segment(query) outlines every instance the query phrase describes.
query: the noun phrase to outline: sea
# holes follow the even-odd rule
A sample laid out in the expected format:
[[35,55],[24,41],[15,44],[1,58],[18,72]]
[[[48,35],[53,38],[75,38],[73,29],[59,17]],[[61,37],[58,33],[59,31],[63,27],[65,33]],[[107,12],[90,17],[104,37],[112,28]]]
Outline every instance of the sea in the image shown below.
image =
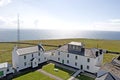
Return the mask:
[[[20,35],[19,33],[20,37],[19,36],[20,40],[39,40],[54,39],[61,39],[76,38],[83,38],[94,39],[98,39],[113,40],[120,40],[120,31],[92,31],[86,30],[88,31],[74,30],[41,30],[35,29],[37,30],[33,29],[35,30],[29,29],[24,29],[20,30]],[[18,36],[17,31],[16,29],[0,29],[0,42],[6,42],[17,41],[18,37],[16,36]]]

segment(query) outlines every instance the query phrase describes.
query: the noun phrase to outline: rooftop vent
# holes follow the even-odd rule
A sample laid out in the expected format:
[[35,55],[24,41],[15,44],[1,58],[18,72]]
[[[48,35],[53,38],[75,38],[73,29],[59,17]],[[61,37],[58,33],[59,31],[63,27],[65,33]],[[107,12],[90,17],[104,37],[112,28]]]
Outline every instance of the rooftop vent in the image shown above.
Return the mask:
[[102,54],[102,49],[99,50],[100,54]]
[[98,55],[98,51],[96,51],[96,58]]

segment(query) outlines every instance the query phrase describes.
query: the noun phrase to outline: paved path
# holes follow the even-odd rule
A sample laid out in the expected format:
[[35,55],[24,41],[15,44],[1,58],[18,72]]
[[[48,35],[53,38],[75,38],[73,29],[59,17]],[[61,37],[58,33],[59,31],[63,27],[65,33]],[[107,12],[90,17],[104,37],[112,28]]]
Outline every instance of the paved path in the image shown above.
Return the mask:
[[41,69],[38,69],[40,70],[36,70],[50,77],[55,79],[56,80],[64,80],[60,78],[47,72]]
[[74,80],[77,75],[83,71],[81,70],[79,70],[73,74],[68,80]]
[[84,72],[83,74],[82,72],[83,75],[88,76],[92,78],[96,78],[96,76],[92,74]]

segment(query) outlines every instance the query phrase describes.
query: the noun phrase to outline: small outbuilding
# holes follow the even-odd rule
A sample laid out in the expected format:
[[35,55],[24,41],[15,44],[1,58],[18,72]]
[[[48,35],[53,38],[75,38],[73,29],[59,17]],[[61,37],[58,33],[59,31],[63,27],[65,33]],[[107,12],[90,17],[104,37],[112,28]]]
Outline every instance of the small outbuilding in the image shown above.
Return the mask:
[[14,71],[12,67],[12,66],[9,65],[8,62],[4,62],[6,63],[1,63],[0,66],[0,78],[5,77],[7,74],[14,73]]

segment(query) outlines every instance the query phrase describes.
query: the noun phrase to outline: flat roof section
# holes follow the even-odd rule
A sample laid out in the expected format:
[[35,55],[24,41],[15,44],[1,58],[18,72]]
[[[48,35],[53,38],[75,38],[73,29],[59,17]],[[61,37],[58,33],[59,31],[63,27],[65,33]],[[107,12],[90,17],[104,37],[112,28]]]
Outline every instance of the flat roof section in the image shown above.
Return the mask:
[[3,68],[7,68],[8,66],[8,62],[4,62],[6,63],[0,63],[0,69]]

